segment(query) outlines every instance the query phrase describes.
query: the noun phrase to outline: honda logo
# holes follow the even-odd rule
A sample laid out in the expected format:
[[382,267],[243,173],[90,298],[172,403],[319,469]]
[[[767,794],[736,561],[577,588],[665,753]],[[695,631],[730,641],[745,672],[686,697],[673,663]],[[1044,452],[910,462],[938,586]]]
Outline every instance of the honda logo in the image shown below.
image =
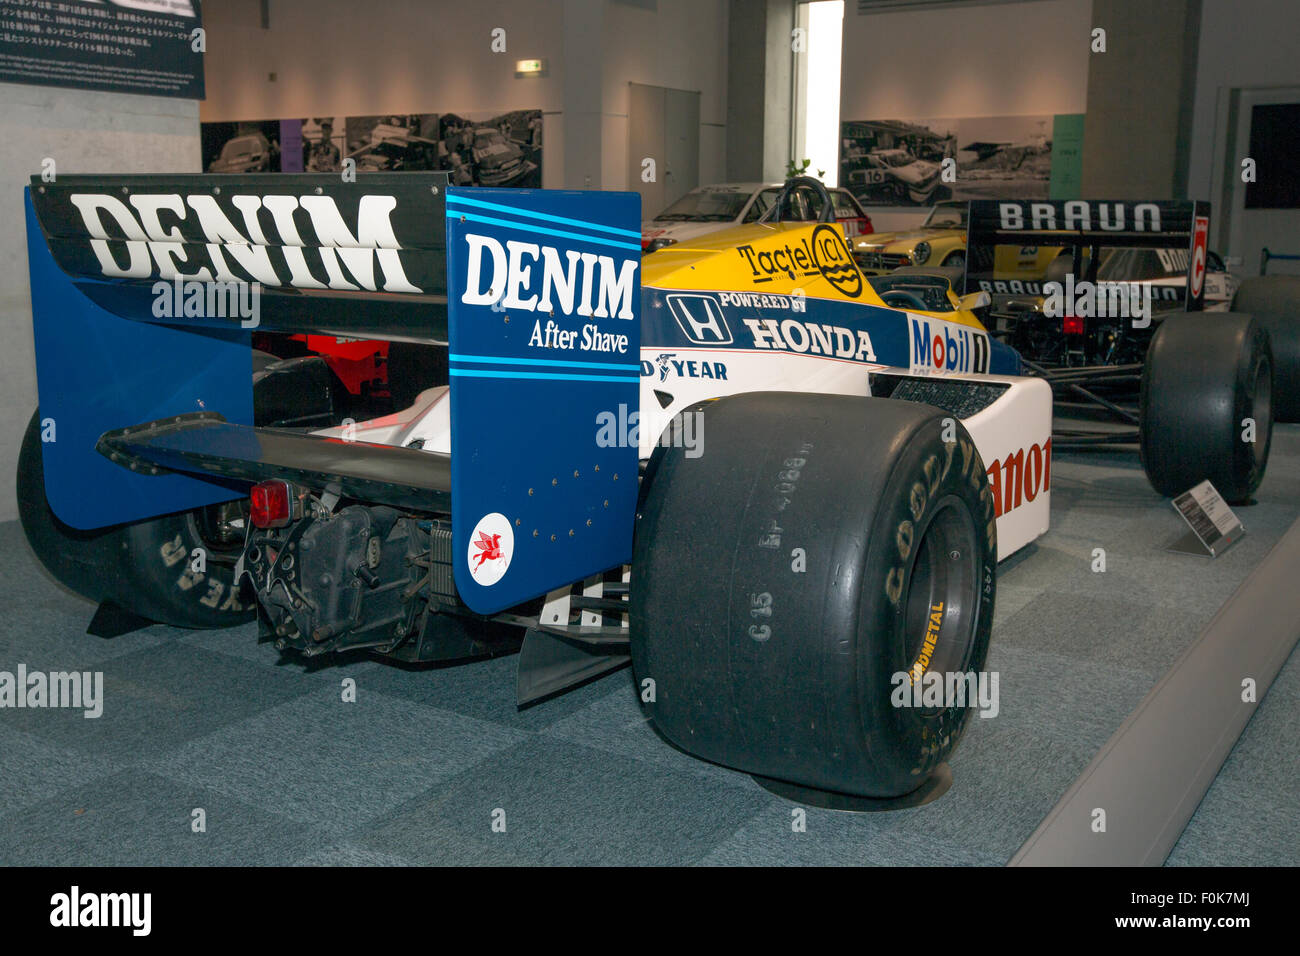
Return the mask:
[[725,321],[721,307],[713,296],[692,294],[669,294],[665,299],[678,325],[689,340],[697,344],[710,345],[723,345],[733,343],[732,334]]

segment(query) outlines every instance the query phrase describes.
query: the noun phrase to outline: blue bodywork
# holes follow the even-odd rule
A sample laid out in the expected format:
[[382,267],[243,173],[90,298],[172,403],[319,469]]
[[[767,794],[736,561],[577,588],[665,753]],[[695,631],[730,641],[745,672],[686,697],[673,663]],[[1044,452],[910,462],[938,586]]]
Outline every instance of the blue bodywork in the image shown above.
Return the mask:
[[251,347],[247,330],[180,328],[155,323],[150,312],[148,288],[138,291],[133,318],[125,318],[96,304],[79,288],[95,280],[71,278],[57,266],[45,241],[27,189],[25,202],[39,404],[42,420],[52,421],[54,440],[43,444],[46,495],[57,518],[77,529],[94,529],[233,499],[247,493],[224,483],[176,474],[153,476],[133,473],[97,453],[94,446],[103,432],[187,412],[216,411],[233,423],[252,424]]
[[[487,615],[630,559],[637,484],[636,440],[601,441],[601,415],[626,416],[638,408],[640,365],[640,196],[630,193],[451,188],[447,200],[447,230],[450,345],[453,563],[458,594],[471,609]],[[504,576],[485,587],[473,576],[475,529],[488,514],[504,516],[514,537]],[[588,281],[593,284],[590,301],[600,305],[600,278],[629,273],[634,277],[618,315],[580,315]],[[575,261],[569,314],[558,291],[543,289],[545,247],[565,266]],[[621,346],[612,352],[581,347],[601,335],[611,335]],[[500,272],[485,244],[507,253],[511,280]],[[547,329],[578,333],[571,339],[547,339]],[[474,292],[494,292],[494,302],[476,302]],[[511,243],[529,247],[517,256]]]

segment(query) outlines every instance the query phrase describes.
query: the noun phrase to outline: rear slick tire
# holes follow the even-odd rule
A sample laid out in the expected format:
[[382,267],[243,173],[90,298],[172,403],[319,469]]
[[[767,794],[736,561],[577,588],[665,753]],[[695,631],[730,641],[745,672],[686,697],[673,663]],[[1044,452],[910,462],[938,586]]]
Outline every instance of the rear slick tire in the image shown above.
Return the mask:
[[973,703],[919,707],[897,703],[914,678],[983,671],[995,599],[996,533],[992,499],[983,463],[967,431],[957,422],[955,441],[942,440],[950,416],[930,406],[885,399],[782,393],[750,393],[693,408],[707,426],[703,456],[690,459],[683,448],[657,447],[637,519],[631,591],[631,650],[638,686],[654,689],[646,710],[662,735],[689,754],[749,773],[835,795],[891,800],[918,791],[958,744]]
[[20,520],[30,547],[50,574],[67,588],[96,603],[108,602],[148,620],[185,628],[222,628],[244,623],[254,617],[254,600],[242,593],[234,575],[235,563],[242,548],[242,531],[223,519],[234,505],[216,505],[86,532],[63,523],[50,508],[45,489],[39,409],[30,421],[21,446],[16,478]]

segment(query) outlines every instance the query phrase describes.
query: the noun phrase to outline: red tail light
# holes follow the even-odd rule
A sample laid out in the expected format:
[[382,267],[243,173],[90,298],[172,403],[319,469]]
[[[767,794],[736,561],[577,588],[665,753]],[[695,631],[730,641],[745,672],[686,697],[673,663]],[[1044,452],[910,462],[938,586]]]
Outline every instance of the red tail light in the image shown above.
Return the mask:
[[293,498],[291,487],[287,481],[273,480],[257,484],[252,488],[250,498],[250,520],[255,527],[262,529],[283,527],[291,521]]
[[1081,335],[1085,334],[1085,323],[1082,317],[1066,315],[1063,319],[1063,333],[1066,335]]

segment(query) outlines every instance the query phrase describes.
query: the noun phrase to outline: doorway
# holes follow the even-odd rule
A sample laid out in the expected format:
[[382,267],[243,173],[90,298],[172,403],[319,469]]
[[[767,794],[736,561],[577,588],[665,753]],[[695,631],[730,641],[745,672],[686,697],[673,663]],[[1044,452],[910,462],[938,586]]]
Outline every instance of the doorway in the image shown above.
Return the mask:
[[630,83],[628,181],[630,188],[641,193],[643,219],[650,219],[699,184],[700,93],[635,83]]

